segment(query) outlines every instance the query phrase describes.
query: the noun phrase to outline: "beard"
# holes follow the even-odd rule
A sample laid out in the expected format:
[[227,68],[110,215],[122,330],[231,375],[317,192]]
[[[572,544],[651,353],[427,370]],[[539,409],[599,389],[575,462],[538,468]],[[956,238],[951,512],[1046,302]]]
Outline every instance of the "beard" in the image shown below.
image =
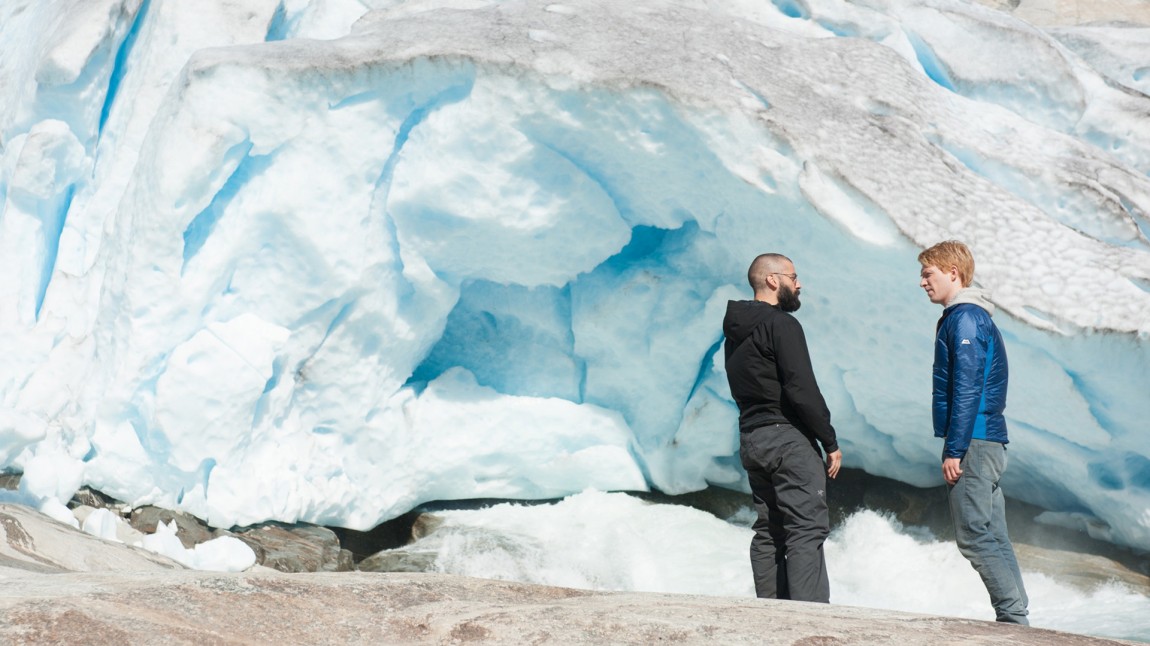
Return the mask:
[[799,298],[799,294],[788,285],[782,284],[777,294],[778,302],[778,307],[785,312],[792,312],[796,311],[802,306]]

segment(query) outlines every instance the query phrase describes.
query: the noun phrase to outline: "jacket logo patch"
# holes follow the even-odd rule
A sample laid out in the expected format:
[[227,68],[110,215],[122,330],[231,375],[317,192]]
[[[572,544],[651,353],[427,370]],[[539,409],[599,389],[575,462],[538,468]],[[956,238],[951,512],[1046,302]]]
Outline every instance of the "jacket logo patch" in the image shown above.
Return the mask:
[[964,339],[961,341],[961,345],[970,345],[971,343],[969,339]]

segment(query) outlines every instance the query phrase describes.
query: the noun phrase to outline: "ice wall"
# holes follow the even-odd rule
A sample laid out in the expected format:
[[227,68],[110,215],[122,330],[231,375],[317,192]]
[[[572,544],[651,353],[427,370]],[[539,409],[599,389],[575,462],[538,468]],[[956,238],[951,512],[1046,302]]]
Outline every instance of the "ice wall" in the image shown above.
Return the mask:
[[1130,66],[1095,67],[1046,33],[991,9],[955,0],[868,2],[378,2],[54,2],[15,0],[0,8],[1,299],[0,462],[14,469],[51,469],[65,484],[82,480],[124,500],[180,507],[223,526],[278,518],[367,528],[427,500],[477,497],[548,498],[586,488],[687,492],[712,484],[740,488],[734,411],[722,374],[720,324],[726,299],[747,297],[744,270],[753,255],[774,249],[791,255],[804,282],[802,319],[849,465],[921,485],[937,484],[939,447],[929,430],[929,367],[935,308],[917,288],[917,250],[942,238],[961,237],[976,250],[979,282],[993,294],[1012,361],[1010,493],[1052,509],[1051,522],[1074,523],[1116,542],[1150,548],[1150,241],[1150,100],[1125,78]]

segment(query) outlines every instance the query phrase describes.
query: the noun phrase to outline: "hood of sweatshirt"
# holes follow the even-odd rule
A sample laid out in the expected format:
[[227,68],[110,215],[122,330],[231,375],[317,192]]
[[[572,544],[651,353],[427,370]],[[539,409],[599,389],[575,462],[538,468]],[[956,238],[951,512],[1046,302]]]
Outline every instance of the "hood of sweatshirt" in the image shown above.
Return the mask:
[[737,345],[750,336],[762,321],[774,314],[777,308],[765,302],[752,300],[748,301],[728,301],[727,311],[723,323],[723,332],[726,339]]
[[979,288],[969,287],[959,291],[947,306],[946,310],[958,304],[967,303],[977,305],[987,311],[989,315],[993,316],[996,307],[990,301],[985,291]]

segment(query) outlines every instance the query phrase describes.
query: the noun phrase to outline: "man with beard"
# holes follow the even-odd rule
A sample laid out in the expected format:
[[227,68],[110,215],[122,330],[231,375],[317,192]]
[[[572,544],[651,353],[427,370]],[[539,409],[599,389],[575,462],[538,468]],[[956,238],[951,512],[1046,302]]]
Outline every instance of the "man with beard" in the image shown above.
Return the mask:
[[1028,625],[1028,599],[1007,528],[1004,496],[999,484],[1007,465],[1007,428],[1004,415],[1008,381],[1008,361],[1002,337],[991,317],[995,308],[981,290],[971,287],[975,266],[969,247],[958,241],[943,241],[925,250],[917,257],[921,264],[920,283],[931,302],[945,308],[936,328],[932,399],[934,436],[944,439],[941,472],[948,486],[948,500],[959,550],[983,579],[998,621]]
[[[754,292],[754,301],[729,301],[724,323],[726,370],[731,392],[740,412],[740,457],[747,472],[757,513],[750,553],[757,597],[829,602],[829,584],[822,547],[830,529],[825,493],[827,477],[834,478],[840,469],[841,455],[828,410],[814,376],[803,330],[797,319],[789,313],[799,310],[801,285],[791,259],[775,253],[757,256],[748,270],[748,280]],[[826,453],[825,465],[819,443]]]

